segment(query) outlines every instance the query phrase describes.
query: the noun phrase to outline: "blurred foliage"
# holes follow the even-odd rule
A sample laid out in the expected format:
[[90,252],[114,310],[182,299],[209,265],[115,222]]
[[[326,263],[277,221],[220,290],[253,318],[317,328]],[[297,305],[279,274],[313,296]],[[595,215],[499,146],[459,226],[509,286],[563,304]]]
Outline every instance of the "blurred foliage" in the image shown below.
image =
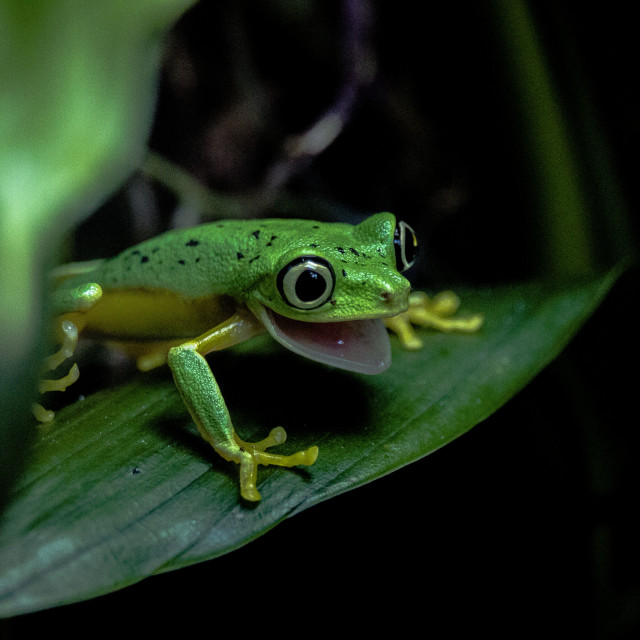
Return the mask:
[[4,356],[0,375],[0,434],[4,445],[0,449],[0,501],[17,468],[30,428],[20,417],[25,415],[34,388],[35,366],[42,351],[43,276],[53,263],[57,247],[72,224],[96,209],[131,173],[143,158],[153,114],[162,35],[191,2],[187,0],[146,0],[127,5],[116,0],[95,4],[79,0],[35,1],[1,0],[0,5],[0,275],[0,350]]
[[[224,205],[256,216],[277,214],[355,220],[374,211],[391,210],[417,228],[424,250],[414,277],[420,287],[463,281],[473,286],[541,278],[562,279],[599,271],[638,254],[636,159],[639,105],[633,82],[637,55],[633,16],[623,5],[590,6],[566,0],[464,2],[409,6],[384,0],[336,2],[271,0],[260,2],[199,2],[172,31],[164,63],[150,147],[224,198]],[[631,638],[639,623],[640,567],[636,525],[638,437],[629,416],[635,381],[625,370],[639,349],[630,314],[637,295],[637,271],[631,271],[564,355],[485,425],[440,452],[384,480],[303,513],[247,547],[210,564],[158,578],[95,602],[12,621],[17,634],[35,624],[100,614],[113,607],[137,613],[148,599],[147,624],[160,608],[209,610],[205,595],[215,590],[217,606],[232,611],[241,580],[233,574],[258,565],[313,563],[292,577],[263,578],[267,591],[283,590],[283,616],[321,606],[326,616],[345,614],[356,590],[366,596],[369,609],[424,612],[426,625],[465,629],[512,627],[592,637]],[[150,164],[78,230],[69,243],[69,257],[84,259],[110,254],[171,226],[199,221],[199,203],[158,183],[158,167]],[[416,477],[432,490],[427,501],[403,494]],[[421,548],[438,548],[441,557],[421,561]],[[420,589],[411,586],[416,575],[422,576]]]

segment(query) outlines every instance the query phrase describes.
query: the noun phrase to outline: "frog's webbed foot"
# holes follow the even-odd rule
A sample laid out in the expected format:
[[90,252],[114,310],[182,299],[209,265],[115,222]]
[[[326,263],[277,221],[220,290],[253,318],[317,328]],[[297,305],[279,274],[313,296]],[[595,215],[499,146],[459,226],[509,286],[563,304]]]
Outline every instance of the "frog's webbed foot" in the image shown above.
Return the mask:
[[[45,359],[43,366],[43,373],[56,369],[60,364],[73,355],[78,341],[78,330],[75,324],[69,320],[65,320],[60,323],[59,330],[61,342],[59,350]],[[79,370],[77,364],[74,364],[66,375],[58,379],[42,379],[39,383],[39,389],[40,393],[51,391],[65,391],[67,387],[74,383],[79,378]],[[54,412],[46,409],[37,403],[32,406],[32,411],[38,421],[43,422],[50,422],[54,417]]]
[[223,458],[237,462],[240,466],[240,488],[242,497],[249,501],[258,501],[262,498],[256,487],[258,466],[276,465],[286,467],[293,467],[299,465],[311,465],[316,461],[318,454],[318,446],[313,446],[303,451],[299,451],[291,455],[282,455],[265,452],[267,448],[284,443],[286,439],[286,433],[283,427],[276,427],[270,433],[268,437],[258,442],[252,443],[245,442],[234,436],[239,449],[231,455],[227,452],[219,451]]
[[481,314],[477,314],[461,317],[455,316],[460,306],[460,300],[456,294],[451,291],[444,291],[430,298],[424,292],[411,292],[410,297],[410,305],[408,310],[396,316],[385,319],[385,325],[397,335],[403,347],[410,350],[420,349],[424,344],[411,325],[415,324],[425,328],[432,328],[445,332],[475,332],[482,326],[484,318]]

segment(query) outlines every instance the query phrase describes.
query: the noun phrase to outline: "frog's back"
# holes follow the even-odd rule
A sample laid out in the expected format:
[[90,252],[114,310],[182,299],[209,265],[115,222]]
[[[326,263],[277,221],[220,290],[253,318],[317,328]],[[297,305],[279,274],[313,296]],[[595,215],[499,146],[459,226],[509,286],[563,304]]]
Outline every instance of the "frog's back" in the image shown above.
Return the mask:
[[179,293],[187,297],[199,297],[225,292],[228,288],[228,275],[232,271],[231,267],[237,259],[237,242],[245,221],[222,221],[187,229],[172,230],[138,244],[111,258],[84,263],[75,263],[62,268],[67,270],[67,274],[57,281],[64,280],[63,286],[70,287],[89,281],[96,282],[106,291],[136,289],[163,290]]

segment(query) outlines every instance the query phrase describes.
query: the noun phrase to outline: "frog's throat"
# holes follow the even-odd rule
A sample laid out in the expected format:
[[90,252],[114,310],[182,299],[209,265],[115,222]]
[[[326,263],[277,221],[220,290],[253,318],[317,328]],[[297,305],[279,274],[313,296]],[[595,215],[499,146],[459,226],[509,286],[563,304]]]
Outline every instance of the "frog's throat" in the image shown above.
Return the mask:
[[313,360],[342,369],[372,375],[385,371],[391,365],[391,351],[388,333],[381,319],[354,320],[331,322],[304,322],[288,318],[256,303],[252,309],[272,337],[289,350]]

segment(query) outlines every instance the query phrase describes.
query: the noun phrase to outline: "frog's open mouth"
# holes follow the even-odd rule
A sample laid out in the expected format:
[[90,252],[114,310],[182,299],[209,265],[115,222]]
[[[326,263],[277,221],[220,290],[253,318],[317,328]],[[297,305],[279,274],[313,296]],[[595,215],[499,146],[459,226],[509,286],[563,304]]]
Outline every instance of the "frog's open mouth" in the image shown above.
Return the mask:
[[386,370],[391,365],[391,352],[388,334],[383,322],[379,319],[355,320],[331,322],[306,322],[290,319],[260,305],[259,317],[267,330],[276,341],[294,352],[316,361],[346,370],[369,374],[377,374]]

